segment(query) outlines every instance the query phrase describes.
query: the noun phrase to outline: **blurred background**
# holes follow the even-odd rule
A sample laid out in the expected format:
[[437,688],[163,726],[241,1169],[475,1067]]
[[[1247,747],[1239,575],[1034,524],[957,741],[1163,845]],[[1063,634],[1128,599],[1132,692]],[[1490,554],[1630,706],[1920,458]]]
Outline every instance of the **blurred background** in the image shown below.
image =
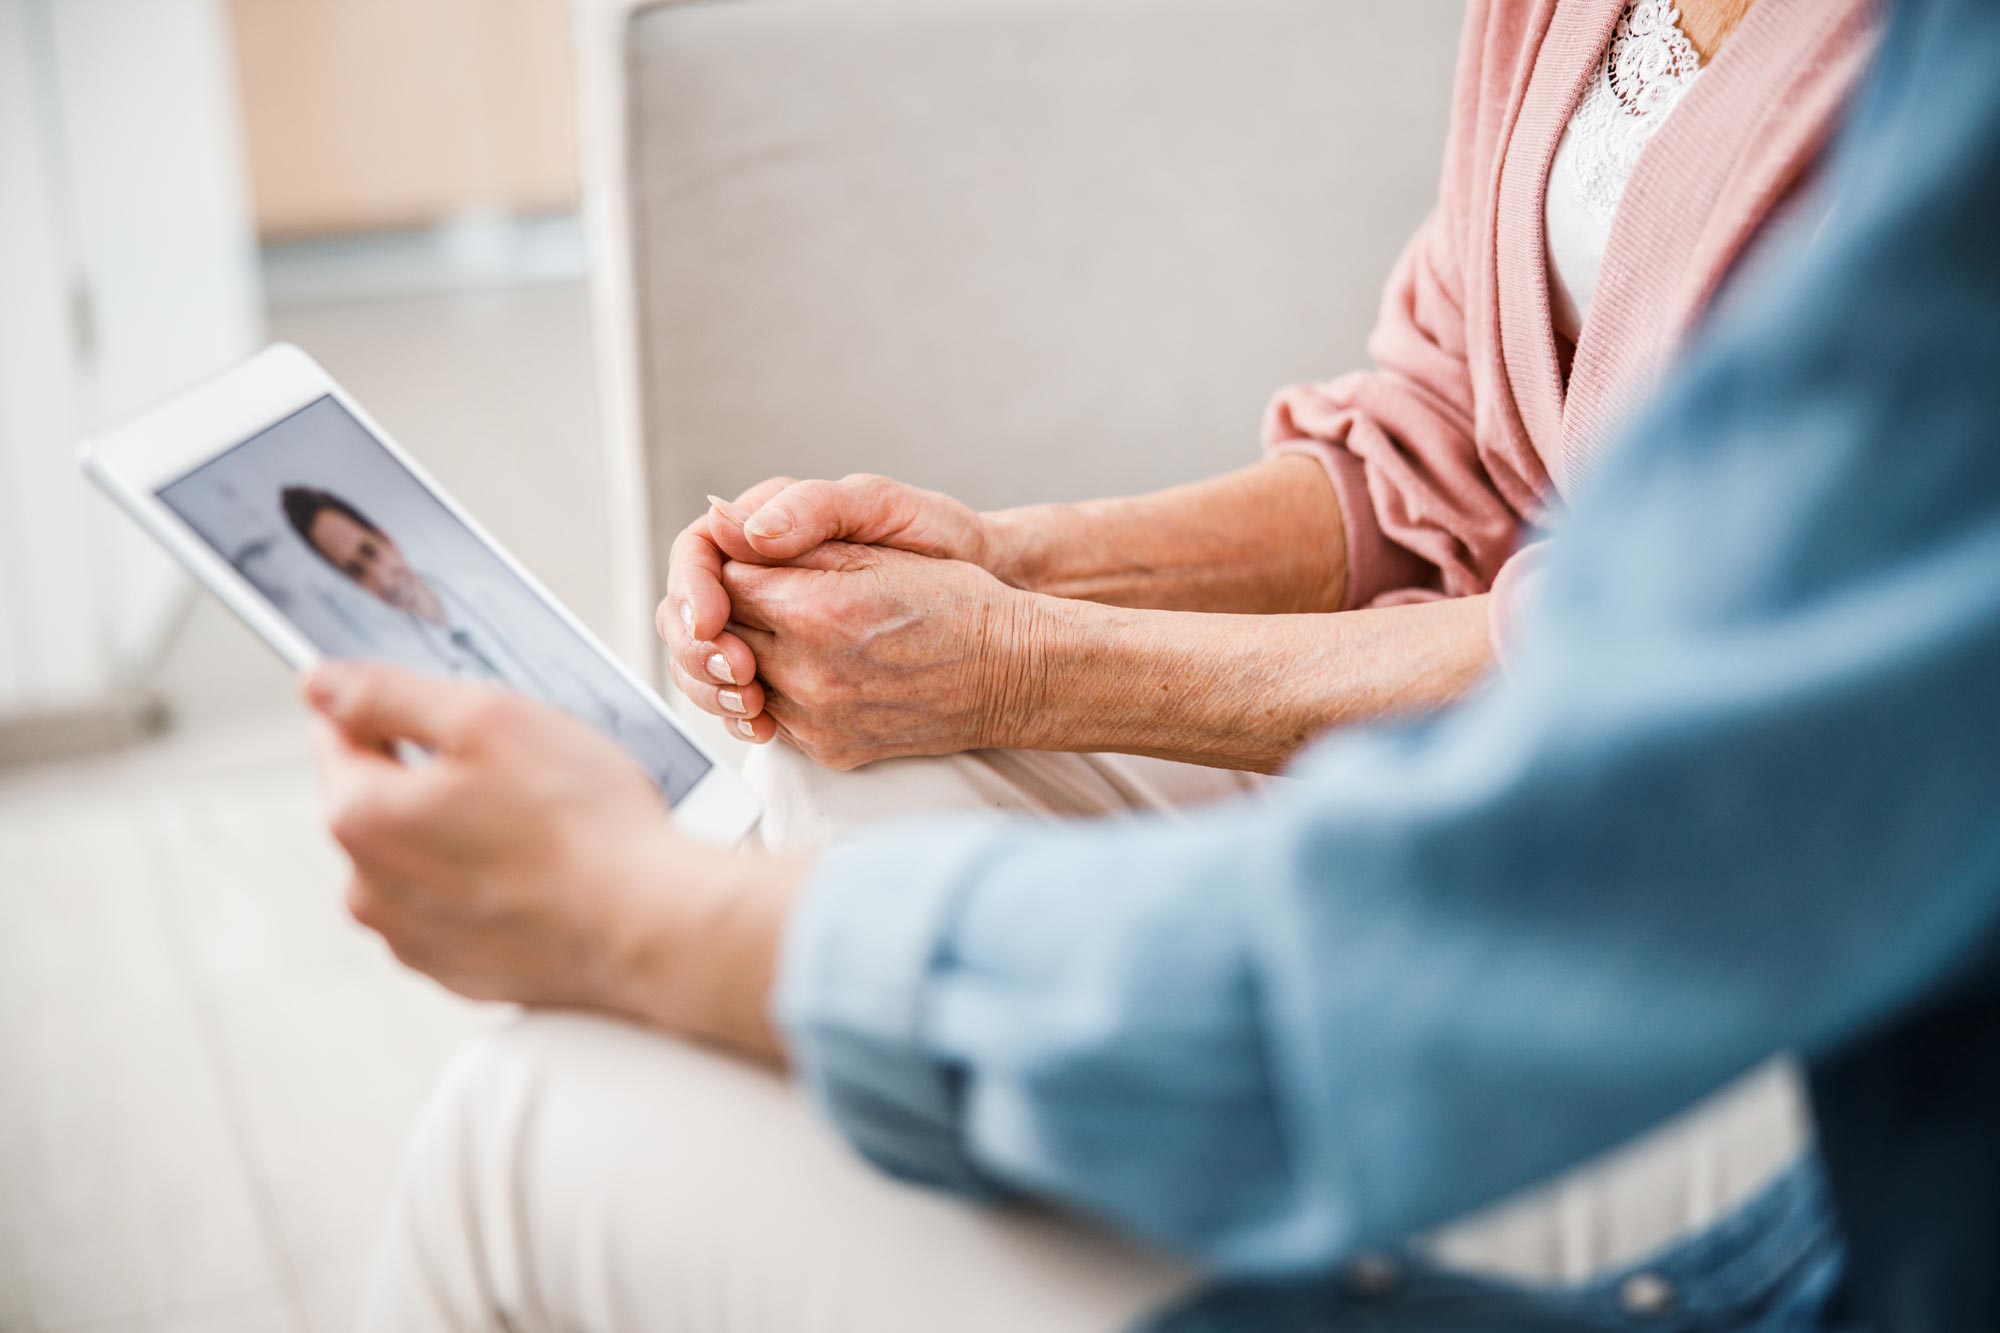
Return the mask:
[[883,471],[987,505],[1136,491],[1247,462],[1270,390],[1357,364],[1386,273],[1434,194],[1460,6],[1334,0],[0,0],[0,1333],[345,1329],[407,1128],[451,1049],[494,1018],[404,973],[340,911],[343,864],[318,827],[306,734],[287,671],[80,478],[74,442],[280,339],[313,354],[515,554],[635,665],[659,675],[649,627],[669,539],[714,489],[731,495],[765,476]]
[[[480,465],[503,456],[525,464],[562,455],[521,441],[594,436],[568,6],[561,0],[190,0],[6,0],[7,197],[6,517],[0,597],[11,632],[0,660],[0,701],[51,714],[51,745],[78,735],[86,719],[59,716],[145,682],[179,716],[194,721],[287,697],[284,674],[228,636],[210,602],[192,598],[132,527],[66,482],[70,459],[19,441],[79,436],[221,369],[271,340],[299,341],[400,430],[425,439],[447,482],[483,513],[507,510],[496,484],[602,504],[602,479],[574,466],[595,453],[579,448],[543,476]],[[604,551],[574,551],[574,536],[602,535],[602,523],[579,523],[545,572],[602,624],[602,578],[563,582],[564,569],[602,570]],[[89,574],[96,596],[85,600],[59,571]]]
[[304,735],[288,670],[73,474],[72,442],[279,339],[309,348],[595,628],[606,628],[608,541],[581,231],[570,11],[558,0],[0,0],[0,1330],[346,1329],[358,1277],[409,1121],[448,1052],[481,1018],[395,968],[340,916],[338,860],[316,830]]

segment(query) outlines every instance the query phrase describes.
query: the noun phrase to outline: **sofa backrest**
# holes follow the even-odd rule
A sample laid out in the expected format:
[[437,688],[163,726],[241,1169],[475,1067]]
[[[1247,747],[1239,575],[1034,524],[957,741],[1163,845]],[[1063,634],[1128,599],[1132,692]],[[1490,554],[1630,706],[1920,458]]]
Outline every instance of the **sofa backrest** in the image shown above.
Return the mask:
[[1261,409],[1275,386],[1356,366],[1392,259],[1430,206],[1438,174],[1461,6],[1430,0],[585,0],[580,26],[588,193],[613,453],[622,650],[656,667],[649,624],[670,541],[711,491],[731,496],[764,476],[884,472],[988,506],[1144,490],[1254,460]]

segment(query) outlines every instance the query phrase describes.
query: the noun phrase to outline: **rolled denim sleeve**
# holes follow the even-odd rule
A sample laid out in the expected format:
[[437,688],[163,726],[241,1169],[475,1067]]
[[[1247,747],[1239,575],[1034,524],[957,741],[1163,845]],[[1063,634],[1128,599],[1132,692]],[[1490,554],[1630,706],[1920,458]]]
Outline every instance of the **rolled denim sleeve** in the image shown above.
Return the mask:
[[1742,279],[1677,382],[1633,432],[1552,552],[1507,678],[1453,714],[1326,743],[1269,799],[1215,807],[1189,820],[895,830],[835,851],[818,870],[789,937],[778,1009],[803,1075],[864,1152],[903,1175],[1043,1196],[1235,1274],[1305,1271],[1351,1248],[1417,1231],[1593,1155],[1691,1103],[1778,1049],[1826,1056],[1931,1000],[2000,949],[2000,577],[2000,256],[1990,239],[2000,182],[2000,6],[1931,0],[1906,6],[1836,178],[1842,202],[1810,253]]
[[826,854],[787,938],[775,1008],[780,1025],[790,1031],[799,1074],[869,1159],[892,1175],[970,1194],[984,1194],[990,1186],[965,1155],[956,1123],[957,1081],[953,1071],[921,1056],[926,982],[961,884],[995,840],[993,828],[916,827],[852,842]]
[[[1279,1230],[1297,1227],[1289,1205],[1269,1196],[1292,1189],[1269,1072],[1246,901],[1211,888],[1273,866],[1227,864],[1236,843],[1160,821],[1028,832],[987,822],[891,830],[835,849],[818,869],[789,937],[777,1007],[803,1078],[865,1156],[893,1174],[967,1192],[1013,1191],[1064,1198],[1072,1207],[1105,1217],[1147,1216],[1147,1232],[1166,1243],[1204,1250],[1222,1230],[1239,1231],[1227,1248],[1256,1251],[1270,1239],[1241,1218],[1268,1217]],[[1199,1189],[1161,1162],[1178,1158],[1200,1178]],[[1268,824],[1277,812],[1245,806],[1242,818]]]

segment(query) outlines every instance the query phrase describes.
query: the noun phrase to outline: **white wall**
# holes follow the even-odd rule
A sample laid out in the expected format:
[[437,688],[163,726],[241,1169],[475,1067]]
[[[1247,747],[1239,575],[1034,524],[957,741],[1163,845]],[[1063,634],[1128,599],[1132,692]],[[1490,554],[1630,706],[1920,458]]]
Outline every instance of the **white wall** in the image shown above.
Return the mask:
[[158,642],[179,598],[179,579],[164,558],[84,485],[71,460],[75,440],[104,421],[126,415],[249,354],[261,338],[255,259],[228,34],[219,0],[0,0],[0,711],[83,700],[129,676]]
[[76,434],[82,386],[76,372],[79,333],[70,306],[77,269],[58,174],[53,71],[37,58],[46,46],[45,14],[29,0],[0,0],[0,707],[46,692],[47,683],[67,678],[97,684],[86,615],[62,589],[75,576],[61,567],[75,545],[60,534],[80,523],[77,492],[59,465],[60,444]]

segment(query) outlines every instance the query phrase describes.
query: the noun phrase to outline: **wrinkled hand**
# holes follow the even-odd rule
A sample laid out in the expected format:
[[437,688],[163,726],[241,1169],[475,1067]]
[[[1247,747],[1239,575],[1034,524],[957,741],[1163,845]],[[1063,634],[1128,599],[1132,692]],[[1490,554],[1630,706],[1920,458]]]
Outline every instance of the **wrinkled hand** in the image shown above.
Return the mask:
[[729,720],[738,736],[760,743],[770,740],[778,728],[766,711],[766,694],[755,652],[730,623],[736,617],[721,572],[727,560],[774,565],[798,559],[832,540],[875,545],[937,558],[983,564],[987,557],[988,537],[981,516],[954,499],[877,476],[857,474],[835,481],[774,478],[744,492],[733,505],[712,496],[712,508],[681,532],[671,552],[666,596],[656,614],[656,628],[670,648],[674,682],[698,707]]
[[822,765],[842,771],[892,756],[941,754],[1015,743],[1017,722],[1032,710],[1027,695],[1036,682],[1037,598],[1006,585],[976,565],[889,548],[833,542],[822,545],[785,567],[731,560],[722,566],[721,584],[733,608],[735,631],[755,654],[762,678],[765,715],[780,734]]
[[[469,998],[600,1009],[749,1045],[776,1041],[761,1024],[762,996],[731,996],[718,988],[753,986],[774,967],[778,926],[750,918],[782,909],[785,893],[741,892],[747,875],[786,883],[782,863],[705,847],[677,832],[653,782],[615,742],[569,714],[502,690],[377,666],[327,663],[306,678],[307,699],[323,718],[318,745],[330,831],[354,863],[346,902],[355,919],[384,938],[399,960]],[[429,758],[405,765],[395,754],[404,741],[428,750]],[[735,978],[715,978],[712,959],[736,954]],[[749,1032],[729,1031],[720,1014],[751,1025]]]

